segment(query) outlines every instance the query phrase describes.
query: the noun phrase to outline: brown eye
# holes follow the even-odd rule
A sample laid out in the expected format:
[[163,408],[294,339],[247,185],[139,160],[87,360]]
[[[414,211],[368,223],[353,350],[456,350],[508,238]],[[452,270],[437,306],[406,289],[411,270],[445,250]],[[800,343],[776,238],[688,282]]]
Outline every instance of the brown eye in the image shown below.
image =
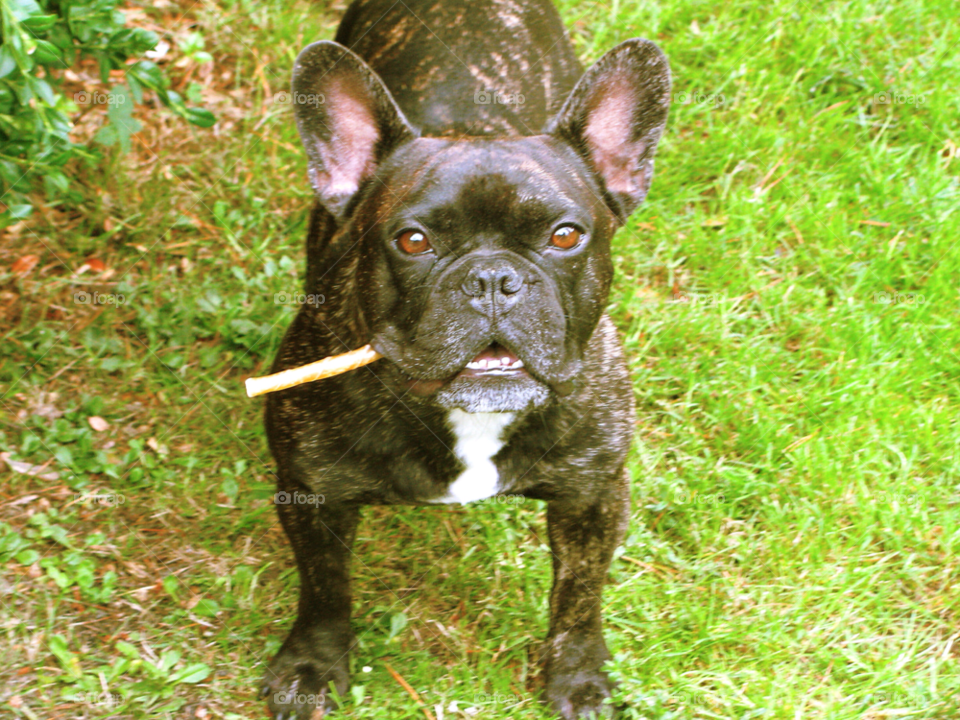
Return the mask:
[[407,230],[400,234],[397,238],[396,242],[399,248],[404,252],[408,254],[421,254],[430,250],[431,246],[424,233],[414,230]]
[[551,244],[554,246],[564,250],[572,248],[578,244],[581,238],[581,232],[574,227],[569,225],[565,225],[557,229],[553,234],[551,238]]

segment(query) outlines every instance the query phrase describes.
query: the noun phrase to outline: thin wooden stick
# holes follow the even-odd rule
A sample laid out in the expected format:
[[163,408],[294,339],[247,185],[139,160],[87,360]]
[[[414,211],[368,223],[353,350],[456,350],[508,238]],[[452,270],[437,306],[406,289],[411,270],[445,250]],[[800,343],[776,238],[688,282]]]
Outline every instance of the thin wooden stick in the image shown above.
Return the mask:
[[385,663],[385,667],[392,676],[406,691],[418,704],[428,720],[435,720],[434,716],[413,687],[396,671],[388,664]]
[[382,357],[368,344],[356,350],[343,354],[326,358],[307,365],[258,378],[249,378],[244,382],[248,397],[253,397],[341,374],[371,363]]

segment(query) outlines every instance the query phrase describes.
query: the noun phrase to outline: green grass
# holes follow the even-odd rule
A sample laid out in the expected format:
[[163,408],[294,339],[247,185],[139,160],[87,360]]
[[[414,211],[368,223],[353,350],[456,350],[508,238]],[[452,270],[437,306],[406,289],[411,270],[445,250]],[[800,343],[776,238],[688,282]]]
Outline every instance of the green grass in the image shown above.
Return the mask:
[[[615,240],[617,276],[610,307],[628,348],[640,411],[633,457],[633,521],[605,594],[607,635],[625,718],[960,718],[959,616],[960,466],[958,310],[960,167],[960,7],[948,0],[643,2],[561,3],[581,56],[591,62],[620,40],[641,35],[658,41],[672,61],[676,95],[650,198]],[[1,705],[16,717],[264,718],[254,685],[293,620],[297,593],[292,554],[276,521],[259,402],[244,399],[240,380],[267,367],[295,307],[276,304],[274,295],[299,291],[309,187],[289,107],[276,103],[300,46],[331,34],[343,9],[271,0],[194,6],[184,21],[174,9],[145,9],[150,21],[182,34],[194,22],[216,62],[190,72],[221,121],[217,133],[146,113],[134,155],[81,173],[91,190],[79,207],[50,207],[8,233],[0,247],[0,450],[53,476],[0,475]],[[486,502],[463,508],[368,508],[356,543],[355,688],[342,717],[421,718],[425,714],[387,671],[388,664],[448,719],[476,706],[484,718],[539,718],[535,648],[546,629],[550,573],[542,504]],[[115,271],[111,277],[73,272],[93,255]],[[22,254],[39,254],[40,264],[23,278],[9,269]],[[124,298],[121,304],[77,303],[78,291]],[[79,497],[98,492],[124,497],[109,504]],[[111,427],[95,431],[90,416],[104,417]]]

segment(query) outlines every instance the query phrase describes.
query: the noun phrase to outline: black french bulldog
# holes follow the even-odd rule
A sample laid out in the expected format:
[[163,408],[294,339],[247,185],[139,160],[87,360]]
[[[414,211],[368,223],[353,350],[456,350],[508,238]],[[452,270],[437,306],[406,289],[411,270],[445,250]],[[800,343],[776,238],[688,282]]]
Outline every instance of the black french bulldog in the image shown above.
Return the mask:
[[[355,641],[351,625],[350,556],[362,504],[465,503],[501,493],[546,500],[554,573],[550,623],[543,654],[546,701],[563,719],[610,715],[610,683],[601,666],[610,657],[602,635],[600,597],[612,555],[628,524],[628,479],[624,465],[634,426],[633,394],[619,337],[605,311],[612,274],[610,240],[651,187],[655,150],[669,113],[669,63],[654,43],[628,39],[584,73],[550,0],[356,0],[348,9],[334,41],[312,43],[296,59],[291,97],[316,196],[307,243],[307,292],[327,301],[303,305],[282,342],[274,373],[370,344],[385,357],[368,367],[269,395],[265,412],[269,444],[278,465],[278,513],[295,553],[301,581],[298,617],[282,648],[269,665],[262,690],[276,718],[307,718],[334,708],[331,686],[342,696],[348,690],[348,655]],[[311,494],[325,497],[320,506],[295,501]]]

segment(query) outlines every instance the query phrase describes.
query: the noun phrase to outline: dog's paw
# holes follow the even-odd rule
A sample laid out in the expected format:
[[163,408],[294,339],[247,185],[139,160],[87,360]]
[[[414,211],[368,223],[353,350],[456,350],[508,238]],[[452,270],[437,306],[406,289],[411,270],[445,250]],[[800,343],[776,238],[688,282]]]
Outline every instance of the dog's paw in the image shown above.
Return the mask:
[[604,701],[611,696],[612,685],[604,672],[594,670],[555,674],[549,675],[546,682],[545,699],[552,710],[563,720],[578,720],[590,718],[614,718],[614,707]]
[[322,646],[316,647],[310,652],[288,641],[269,665],[260,688],[260,694],[267,702],[268,708],[275,720],[317,720],[338,707],[329,689],[334,688],[342,698],[349,687],[348,652]]
[[555,714],[564,720],[571,720],[611,718],[616,714],[614,706],[608,701],[612,693],[613,685],[602,667],[610,657],[601,633],[564,634],[546,641],[543,659],[545,680],[544,699]]

